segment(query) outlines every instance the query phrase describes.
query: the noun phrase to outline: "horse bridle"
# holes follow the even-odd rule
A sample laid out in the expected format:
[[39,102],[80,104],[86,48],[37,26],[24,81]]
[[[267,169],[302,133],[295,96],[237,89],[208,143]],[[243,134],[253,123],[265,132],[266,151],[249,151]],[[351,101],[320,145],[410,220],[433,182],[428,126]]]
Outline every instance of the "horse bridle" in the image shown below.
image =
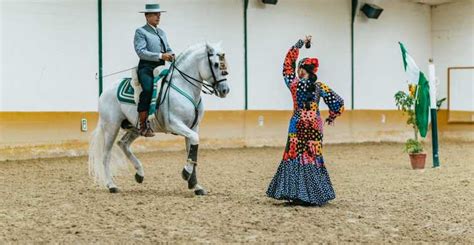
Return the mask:
[[209,66],[214,82],[213,86],[209,84],[199,80],[189,75],[182,71],[176,66],[175,62],[172,63],[172,68],[178,71],[179,73],[187,82],[196,87],[198,87],[197,85],[190,81],[188,80],[190,79],[202,85],[204,89],[201,89],[203,93],[211,95],[217,95],[216,87],[221,83],[227,81],[227,78],[222,78],[224,79],[217,80],[214,70],[212,66],[212,62],[210,58],[210,57],[214,55],[210,53],[207,53],[208,62]]
[[[162,99],[163,86],[166,81],[166,78],[161,86],[160,92],[158,96],[158,102],[156,106],[158,108],[164,103],[171,86],[172,80],[173,75],[175,70],[178,71],[181,76],[189,83],[197,88],[200,88],[189,79],[193,80],[193,81],[202,85],[201,91],[206,94],[213,94],[218,95],[216,88],[219,84],[227,80],[226,78],[217,80],[214,72],[210,58],[213,54],[208,53],[208,61],[212,76],[214,80],[214,84],[210,85],[191,76],[182,71],[176,66],[175,61],[171,64],[172,69],[170,73],[170,80],[168,81],[169,85],[166,90]],[[198,108],[195,104],[195,117],[192,124],[190,128],[194,127],[197,121],[198,117]],[[200,99],[199,102],[200,104]]]
[[225,78],[218,80],[216,78],[214,70],[212,68],[212,63],[210,57],[214,55],[209,53],[208,54],[208,61],[209,65],[214,81],[214,86],[216,86],[220,83],[226,81],[227,79]]

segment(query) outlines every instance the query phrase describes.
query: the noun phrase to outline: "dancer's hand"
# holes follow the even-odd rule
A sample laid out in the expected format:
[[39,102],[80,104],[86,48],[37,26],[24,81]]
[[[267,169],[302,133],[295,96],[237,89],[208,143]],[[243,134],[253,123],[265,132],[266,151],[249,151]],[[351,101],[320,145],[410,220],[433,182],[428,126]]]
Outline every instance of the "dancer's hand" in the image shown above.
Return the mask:
[[309,49],[311,46],[311,41],[312,37],[311,35],[307,35],[306,37],[305,35],[304,43],[306,48]]

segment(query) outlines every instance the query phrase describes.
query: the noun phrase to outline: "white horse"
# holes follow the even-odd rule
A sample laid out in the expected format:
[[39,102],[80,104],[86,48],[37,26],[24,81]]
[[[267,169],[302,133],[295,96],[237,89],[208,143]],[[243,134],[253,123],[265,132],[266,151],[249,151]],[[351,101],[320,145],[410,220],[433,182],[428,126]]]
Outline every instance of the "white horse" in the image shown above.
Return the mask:
[[[158,85],[162,92],[158,102],[159,108],[150,122],[153,132],[171,133],[185,137],[186,148],[188,156],[188,160],[182,171],[182,178],[188,182],[188,189],[194,189],[195,195],[206,195],[206,190],[198,184],[196,171],[199,140],[198,129],[204,112],[204,108],[201,102],[201,92],[207,90],[211,93],[223,98],[230,92],[226,79],[227,71],[225,56],[220,44],[199,43],[188,48],[178,56],[175,62],[171,64],[169,73],[162,82],[164,86]],[[119,147],[131,162],[136,170],[135,179],[138,183],[142,183],[144,179],[144,170],[142,164],[130,149],[130,145],[140,136],[136,127],[138,118],[137,105],[119,103],[117,95],[118,83],[111,88],[103,92],[99,100],[99,119],[97,127],[93,133],[89,148],[89,172],[95,180],[106,186],[112,194],[119,190],[113,178],[117,173],[117,163],[111,162],[113,146],[120,130],[125,130],[125,134],[117,143]]]

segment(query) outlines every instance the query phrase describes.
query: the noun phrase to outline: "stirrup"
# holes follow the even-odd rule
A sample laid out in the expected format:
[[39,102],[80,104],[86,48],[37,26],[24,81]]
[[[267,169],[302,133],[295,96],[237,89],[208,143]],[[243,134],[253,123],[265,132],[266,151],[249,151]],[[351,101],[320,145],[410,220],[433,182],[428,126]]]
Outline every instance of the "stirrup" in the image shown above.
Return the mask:
[[[148,137],[152,137],[156,135],[154,134],[152,129],[151,128],[148,120],[147,119],[144,125],[143,124],[144,128],[140,128],[139,132],[141,136]],[[141,124],[140,126],[142,126]]]

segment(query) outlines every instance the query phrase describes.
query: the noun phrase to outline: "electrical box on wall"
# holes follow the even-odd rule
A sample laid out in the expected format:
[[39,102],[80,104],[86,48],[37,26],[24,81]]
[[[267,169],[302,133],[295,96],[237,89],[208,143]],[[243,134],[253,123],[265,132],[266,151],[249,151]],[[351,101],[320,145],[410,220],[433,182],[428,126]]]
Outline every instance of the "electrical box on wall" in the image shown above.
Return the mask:
[[83,118],[82,120],[81,118],[81,130],[82,132],[86,132],[88,130],[87,119]]

